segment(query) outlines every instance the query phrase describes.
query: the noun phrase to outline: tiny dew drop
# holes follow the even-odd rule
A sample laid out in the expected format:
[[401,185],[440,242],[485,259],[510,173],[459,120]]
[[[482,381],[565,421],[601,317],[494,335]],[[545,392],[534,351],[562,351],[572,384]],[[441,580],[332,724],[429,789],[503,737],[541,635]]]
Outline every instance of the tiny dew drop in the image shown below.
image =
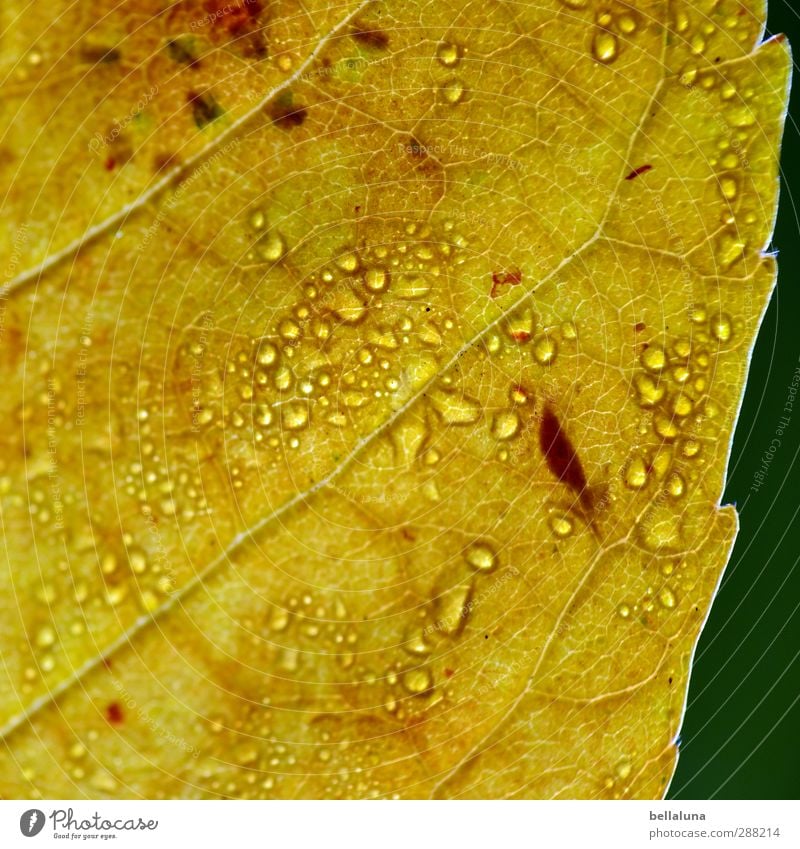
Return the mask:
[[496,565],[496,556],[492,549],[484,543],[475,543],[467,549],[464,556],[467,563],[475,570],[481,572],[488,572],[493,570]]
[[559,538],[565,538],[571,535],[574,529],[574,524],[570,518],[561,514],[553,514],[549,519],[549,526],[554,535]]
[[256,246],[256,250],[259,257],[264,261],[271,262],[275,262],[281,259],[286,249],[283,238],[277,233],[269,233],[260,239]]
[[648,476],[648,468],[644,461],[641,457],[634,457],[628,464],[625,471],[625,482],[628,487],[634,489],[641,489],[646,485]]
[[439,62],[446,67],[454,67],[460,62],[460,50],[458,46],[451,43],[443,42],[438,45],[436,56]]
[[54,630],[48,626],[43,627],[37,632],[35,640],[37,646],[41,648],[49,648],[56,642],[56,636]]
[[732,336],[732,323],[730,317],[725,313],[721,312],[712,318],[710,325],[710,330],[715,339],[721,342],[728,342]]
[[676,606],[677,600],[673,591],[668,587],[663,587],[659,594],[659,600],[662,606],[667,609],[671,609]]
[[452,105],[459,103],[463,99],[465,91],[462,83],[456,79],[451,79],[443,84],[441,88],[441,94],[444,101]]
[[382,292],[387,289],[389,281],[389,276],[387,271],[380,267],[371,267],[366,272],[364,278],[365,285],[368,290],[375,293]]
[[643,353],[641,357],[641,361],[644,368],[649,372],[657,373],[664,369],[667,363],[667,359],[664,350],[660,346],[652,345],[647,348]]
[[519,416],[512,410],[504,410],[495,414],[492,421],[491,432],[495,439],[500,440],[507,440],[513,438],[517,433],[519,429]]
[[558,348],[555,338],[545,333],[538,334],[534,342],[533,351],[534,357],[539,364],[544,365],[549,365],[553,363],[557,356]]
[[639,402],[642,407],[654,407],[663,397],[665,393],[665,389],[663,385],[659,383],[657,379],[645,374],[640,374],[634,379],[639,396]]
[[422,695],[430,691],[433,686],[433,680],[431,672],[426,668],[422,667],[420,668],[412,669],[405,672],[402,677],[402,682],[405,689],[412,695]]
[[309,419],[308,405],[303,403],[290,403],[285,406],[282,411],[282,422],[284,427],[288,430],[300,430],[307,426]]
[[616,36],[612,33],[604,29],[600,29],[595,33],[592,44],[592,52],[595,59],[600,62],[605,63],[611,63],[617,58],[618,52],[618,41]]
[[670,476],[667,482],[666,488],[667,492],[672,498],[679,499],[685,494],[685,482],[682,476],[678,472],[674,472]]
[[430,654],[431,650],[431,645],[426,641],[424,633],[418,630],[412,633],[403,645],[404,650],[413,656],[424,656]]

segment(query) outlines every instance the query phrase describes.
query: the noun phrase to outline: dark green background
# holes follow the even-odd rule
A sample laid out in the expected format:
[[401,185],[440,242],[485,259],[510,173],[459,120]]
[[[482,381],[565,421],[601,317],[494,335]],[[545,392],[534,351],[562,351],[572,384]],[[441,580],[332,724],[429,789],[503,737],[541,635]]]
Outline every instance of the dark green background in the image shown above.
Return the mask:
[[[797,192],[800,185],[800,78],[796,70],[782,150],[782,182],[780,204],[773,246],[779,253],[779,280],[757,342],[733,448],[724,502],[738,504],[742,529],[696,653],[677,769],[668,798],[800,798],[800,517],[797,510],[800,503],[800,393],[788,428],[759,493],[747,495],[763,454],[774,437],[792,375],[800,357],[800,224]],[[800,4],[795,0],[771,0],[767,32],[785,32],[800,58]]]

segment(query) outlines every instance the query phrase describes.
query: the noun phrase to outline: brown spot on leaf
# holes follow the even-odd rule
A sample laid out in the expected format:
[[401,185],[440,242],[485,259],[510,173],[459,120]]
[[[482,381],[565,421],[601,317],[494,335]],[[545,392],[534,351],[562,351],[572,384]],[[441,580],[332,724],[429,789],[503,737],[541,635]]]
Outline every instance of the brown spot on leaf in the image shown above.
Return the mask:
[[540,448],[546,460],[549,469],[556,478],[578,495],[584,508],[590,509],[592,505],[592,498],[585,474],[574,446],[565,432],[551,407],[545,406],[540,425]]
[[652,170],[653,166],[650,164],[646,164],[636,168],[629,173],[625,178],[625,180],[630,181],[634,179],[640,175]]
[[270,118],[273,124],[284,129],[290,129],[303,124],[307,116],[308,112],[305,107],[287,104],[285,105],[277,102],[269,107],[269,112]]
[[497,271],[492,273],[492,287],[490,293],[491,298],[497,297],[497,290],[501,287],[506,285],[511,286],[518,285],[522,280],[522,273],[518,268],[511,271]]
[[197,127],[202,129],[222,115],[224,111],[213,96],[207,92],[203,93],[189,92],[187,96],[187,100],[192,110],[194,120]]
[[166,47],[167,52],[171,59],[177,63],[187,65],[191,67],[199,67],[200,63],[187,40],[182,38],[171,39],[167,42]]
[[121,52],[115,47],[107,45],[84,42],[80,47],[79,54],[82,61],[92,64],[111,64],[119,61],[121,57]]
[[389,41],[389,35],[380,29],[371,28],[373,29],[366,28],[354,31],[351,35],[356,42],[370,49],[377,50],[384,50],[388,47]]
[[208,0],[204,5],[213,30],[221,32],[237,45],[243,54],[262,59],[268,53],[264,30],[264,23],[261,19],[265,4],[259,0]]
[[124,713],[120,704],[116,701],[108,704],[105,711],[106,718],[109,723],[113,725],[120,725],[124,720]]

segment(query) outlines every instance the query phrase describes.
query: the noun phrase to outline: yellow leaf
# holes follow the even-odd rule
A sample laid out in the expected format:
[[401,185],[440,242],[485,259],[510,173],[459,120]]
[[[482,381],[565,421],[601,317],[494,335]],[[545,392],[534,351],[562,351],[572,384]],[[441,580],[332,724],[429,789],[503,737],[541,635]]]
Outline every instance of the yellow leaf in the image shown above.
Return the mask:
[[43,17],[14,2],[3,6],[4,198],[2,340],[1,564],[0,795],[57,797],[661,797],[673,771],[691,654],[737,530],[735,510],[720,506],[728,451],[754,337],[775,280],[775,258],[764,254],[776,209],[777,155],[791,61],[780,37],[756,46],[763,29],[762,3],[551,0],[527,4],[313,3],[313,8],[242,0],[234,3],[56,5]]

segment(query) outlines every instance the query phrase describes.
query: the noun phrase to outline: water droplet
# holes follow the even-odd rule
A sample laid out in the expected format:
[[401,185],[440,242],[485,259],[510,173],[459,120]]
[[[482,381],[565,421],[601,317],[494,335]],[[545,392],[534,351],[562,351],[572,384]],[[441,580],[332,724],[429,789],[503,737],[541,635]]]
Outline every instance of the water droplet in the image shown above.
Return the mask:
[[622,34],[629,36],[631,35],[637,30],[637,22],[635,17],[630,12],[626,12],[619,15],[617,19],[617,26]]
[[388,287],[389,283],[389,275],[387,271],[380,267],[372,267],[366,271],[364,278],[365,285],[369,291],[376,293],[385,291]]
[[635,489],[641,489],[646,485],[648,476],[648,468],[644,461],[641,457],[634,457],[629,462],[625,471],[625,482],[628,487]]
[[730,317],[725,313],[719,313],[712,318],[710,325],[711,332],[715,339],[721,342],[727,342],[731,339],[732,333],[732,323]]
[[289,403],[282,407],[282,423],[284,428],[288,430],[299,430],[305,428],[309,421],[309,414],[308,405],[303,403]]
[[256,243],[256,250],[259,257],[264,261],[271,262],[275,262],[281,259],[286,249],[284,241],[280,234],[274,232],[265,235]]
[[620,780],[626,780],[630,775],[632,771],[632,766],[630,761],[626,759],[622,759],[617,765],[615,769],[615,775]]
[[726,200],[730,201],[734,200],[737,194],[738,188],[737,181],[733,177],[727,176],[720,178],[719,185],[721,193]]
[[274,381],[276,389],[283,391],[288,390],[292,385],[294,380],[294,376],[291,370],[286,366],[282,366],[275,372]]
[[281,669],[287,672],[296,672],[299,666],[299,653],[296,649],[284,648],[280,652],[278,662]]
[[402,677],[402,682],[407,692],[413,695],[422,695],[430,691],[433,686],[433,678],[431,672],[426,668],[422,667],[420,668],[412,669],[405,672]]
[[[506,330],[509,336],[517,343],[526,343],[532,338],[534,325],[535,321],[533,313],[529,310],[522,310],[509,318],[506,326]],[[497,353],[500,348],[499,339],[494,337],[487,342],[487,347],[490,353]]]
[[743,128],[752,127],[756,122],[756,118],[753,112],[745,105],[740,106],[732,109],[727,113],[727,121],[732,127],[739,128]]
[[694,55],[702,55],[706,48],[706,41],[701,32],[695,32],[689,41],[689,45],[691,50]]
[[347,273],[353,273],[359,268],[359,260],[357,255],[352,252],[347,252],[336,258],[335,263],[339,269]]
[[557,356],[558,348],[556,339],[547,333],[537,334],[535,341],[534,339],[533,353],[537,362],[542,365],[551,365]]
[[549,519],[549,526],[554,535],[560,538],[565,538],[571,535],[574,529],[574,523],[569,517],[562,514],[552,514]]
[[492,421],[491,432],[495,439],[502,440],[507,440],[513,438],[517,433],[519,429],[519,419],[516,413],[512,410],[505,410],[499,412],[494,415]]
[[438,45],[436,56],[439,62],[446,67],[454,67],[459,63],[461,51],[459,47],[451,43],[443,42]]
[[617,58],[618,52],[618,41],[616,36],[609,31],[600,29],[595,33],[592,44],[592,53],[597,60],[603,63],[611,63]]
[[617,611],[618,615],[624,619],[630,618],[631,610],[630,606],[626,603],[622,603],[618,606]]
[[404,650],[413,656],[425,656],[431,653],[431,647],[425,638],[424,634],[420,630],[416,630],[406,640],[403,645]]
[[649,550],[655,552],[676,549],[681,543],[681,533],[680,516],[675,515],[673,505],[658,503],[648,511],[637,525],[637,529],[643,545]]
[[659,594],[659,600],[663,607],[670,609],[674,608],[677,602],[674,592],[668,587],[663,587]]
[[398,276],[396,284],[393,288],[394,295],[399,298],[409,300],[413,300],[421,298],[428,294],[431,288],[430,280],[430,276],[416,273],[405,273]]
[[456,393],[451,393],[436,389],[430,392],[428,396],[434,408],[446,424],[459,425],[469,425],[478,421],[481,409],[479,403],[474,399],[468,396]]
[[56,639],[55,631],[49,626],[43,627],[37,632],[35,640],[37,646],[41,648],[46,648],[50,647],[55,643]]
[[686,360],[690,357],[692,349],[691,341],[689,338],[683,337],[676,340],[672,348],[672,351],[675,357]]
[[289,342],[295,342],[301,337],[301,330],[298,324],[294,321],[290,319],[286,319],[280,322],[278,330],[283,339]]
[[696,440],[692,439],[687,439],[683,444],[681,449],[684,456],[688,458],[694,458],[700,453],[701,447],[700,443]]
[[680,392],[674,399],[672,403],[672,410],[675,415],[681,417],[685,417],[691,414],[694,406],[692,400],[686,395]]
[[467,549],[464,555],[466,562],[474,569],[480,572],[487,572],[491,571],[495,568],[497,561],[494,551],[487,545],[483,543],[475,543]]
[[669,440],[673,439],[679,434],[678,426],[673,417],[662,414],[657,414],[654,419],[654,429],[656,434],[664,439]]
[[465,89],[463,85],[458,79],[451,79],[443,84],[441,88],[441,94],[444,101],[452,105],[459,103],[463,98]]
[[251,215],[249,221],[250,225],[254,230],[259,231],[265,227],[266,223],[266,217],[262,211],[254,211]]
[[437,600],[437,624],[443,632],[451,636],[459,634],[465,624],[469,614],[469,603],[472,592],[472,584],[466,584],[453,587],[444,592]]
[[663,385],[649,375],[644,374],[640,374],[635,377],[635,382],[639,395],[639,402],[642,407],[653,407],[662,399],[665,393],[665,389]]
[[112,553],[105,553],[101,560],[101,570],[106,576],[114,573],[117,567],[117,557]]
[[526,404],[530,399],[530,394],[528,390],[521,386],[512,386],[509,396],[512,402],[519,405]]
[[685,492],[685,482],[682,476],[677,472],[673,472],[667,481],[666,488],[667,493],[673,498],[677,499],[682,497]]
[[720,267],[723,271],[727,270],[737,262],[743,256],[746,244],[740,237],[728,233],[721,236],[717,247],[717,254],[719,258]]
[[666,355],[664,349],[657,345],[651,345],[642,353],[641,360],[643,367],[650,372],[657,373],[663,370],[666,365],[667,361]]
[[691,375],[690,369],[684,365],[678,365],[671,372],[672,377],[675,382],[681,385],[685,384],[689,379]]
[[147,560],[144,552],[138,549],[135,549],[128,552],[128,555],[130,566],[133,572],[137,574],[141,574],[145,572],[147,568]]
[[267,341],[260,346],[257,357],[257,361],[259,365],[267,367],[272,365],[276,362],[278,355],[277,347]]
[[366,311],[366,306],[357,295],[357,294],[348,288],[339,293],[332,307],[332,312],[342,321],[346,323],[353,324],[358,322],[362,318]]

